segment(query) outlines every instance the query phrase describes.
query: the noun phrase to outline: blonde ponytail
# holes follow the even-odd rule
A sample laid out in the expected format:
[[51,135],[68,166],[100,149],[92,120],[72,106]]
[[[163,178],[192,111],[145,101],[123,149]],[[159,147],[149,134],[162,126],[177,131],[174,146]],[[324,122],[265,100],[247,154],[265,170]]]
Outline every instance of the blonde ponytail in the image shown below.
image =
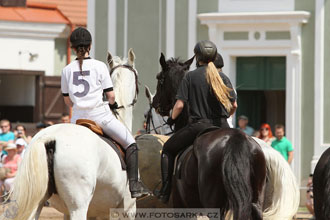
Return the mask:
[[206,78],[208,83],[211,87],[216,97],[223,105],[227,111],[228,112],[230,112],[232,108],[232,104],[230,100],[229,101],[230,96],[229,92],[233,89],[227,87],[220,76],[218,71],[215,66],[213,62],[209,62],[207,67],[206,70]]

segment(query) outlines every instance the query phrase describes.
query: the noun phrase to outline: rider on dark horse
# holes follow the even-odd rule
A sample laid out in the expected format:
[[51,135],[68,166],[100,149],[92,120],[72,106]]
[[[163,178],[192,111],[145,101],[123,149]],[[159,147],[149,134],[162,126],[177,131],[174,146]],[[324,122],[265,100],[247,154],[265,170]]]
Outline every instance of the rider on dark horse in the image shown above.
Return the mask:
[[174,134],[164,145],[161,157],[162,185],[161,190],[154,193],[163,203],[167,203],[169,199],[171,191],[171,180],[174,167],[174,161],[175,157],[179,152],[193,144],[195,139],[199,133],[209,127],[214,126],[222,128],[229,128],[227,118],[234,113],[237,107],[236,96],[229,78],[223,73],[218,71],[213,63],[216,59],[217,49],[214,43],[210,41],[205,40],[197,43],[194,49],[196,60],[197,69],[189,72],[185,75],[180,85],[176,98],[177,100],[173,108],[172,114],[169,118],[167,122],[170,126],[173,125],[183,109],[184,105],[188,105],[189,109],[190,121],[188,125]]

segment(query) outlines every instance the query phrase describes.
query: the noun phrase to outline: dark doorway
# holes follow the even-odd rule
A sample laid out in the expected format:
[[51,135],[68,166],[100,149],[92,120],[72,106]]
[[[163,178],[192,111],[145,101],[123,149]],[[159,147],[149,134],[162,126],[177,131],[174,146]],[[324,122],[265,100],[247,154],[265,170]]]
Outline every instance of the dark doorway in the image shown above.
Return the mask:
[[269,123],[273,130],[276,123],[285,125],[285,82],[286,62],[285,57],[237,57],[237,80],[238,108],[236,114],[237,116],[242,115],[246,115],[249,119],[249,125],[257,131],[262,123]]

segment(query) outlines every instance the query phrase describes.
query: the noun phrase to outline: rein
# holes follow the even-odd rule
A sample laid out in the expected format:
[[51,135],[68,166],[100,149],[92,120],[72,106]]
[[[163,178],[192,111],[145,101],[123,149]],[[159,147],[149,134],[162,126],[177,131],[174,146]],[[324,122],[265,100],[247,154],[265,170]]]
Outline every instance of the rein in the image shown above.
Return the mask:
[[138,97],[139,90],[138,85],[139,84],[137,71],[130,65],[125,64],[123,65],[119,65],[115,67],[110,70],[110,76],[112,75],[114,71],[118,68],[124,68],[128,69],[134,73],[135,77],[135,81],[136,89],[134,98],[131,104],[127,105],[128,106],[123,106],[123,105],[118,107],[118,109],[130,107],[132,107],[136,104]]
[[[164,117],[161,117],[164,123],[163,124],[156,127],[153,120],[152,111],[152,107],[151,105],[149,111],[148,109],[147,119],[146,124],[147,122],[147,126],[146,130],[147,134],[150,134],[153,130],[157,135],[158,133],[157,129],[161,128],[166,125],[166,120],[165,122]],[[170,125],[169,127],[171,130],[171,132],[164,134],[162,135],[170,135],[174,133],[174,131]],[[150,125],[152,124],[153,129],[150,129]]]

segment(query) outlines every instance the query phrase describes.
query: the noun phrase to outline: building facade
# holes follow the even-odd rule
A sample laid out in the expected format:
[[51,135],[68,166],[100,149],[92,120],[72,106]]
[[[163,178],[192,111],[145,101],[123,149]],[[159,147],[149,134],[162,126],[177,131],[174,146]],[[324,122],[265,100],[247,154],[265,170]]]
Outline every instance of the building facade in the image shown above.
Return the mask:
[[[292,167],[296,176],[300,181],[306,179],[313,169],[321,153],[330,146],[330,125],[326,123],[329,119],[330,102],[326,97],[330,90],[325,83],[329,82],[330,74],[329,61],[330,51],[327,39],[330,37],[330,13],[330,0],[324,0],[207,0],[141,0],[137,1],[131,0],[120,1],[116,0],[88,0],[88,27],[93,35],[94,43],[93,57],[105,61],[107,51],[120,56],[125,57],[129,48],[133,48],[137,58],[136,64],[141,84],[148,85],[154,92],[156,84],[156,75],[160,70],[159,59],[161,51],[168,57],[179,57],[185,60],[192,56],[195,43],[200,40],[209,39],[215,42],[224,59],[224,72],[228,75],[238,91],[238,101],[239,107],[236,115],[243,114],[248,116],[253,127],[257,130],[262,122],[267,122],[274,128],[275,124],[280,123],[285,125],[287,138],[292,142],[294,149],[294,161]],[[137,130],[141,126],[143,119],[143,114],[147,107],[147,99],[140,93],[138,103],[134,110],[134,122],[133,130]]]
[[1,62],[0,65],[0,119],[6,118],[13,122],[33,123],[45,120],[52,120],[56,122],[61,117],[62,113],[70,111],[64,104],[60,89],[60,77],[62,69],[69,61],[75,58],[72,55],[68,38],[72,29],[76,26],[86,26],[87,8],[87,0],[76,0],[71,2],[56,0],[19,0],[15,1],[5,0],[0,0],[0,44],[3,52],[0,55]]

